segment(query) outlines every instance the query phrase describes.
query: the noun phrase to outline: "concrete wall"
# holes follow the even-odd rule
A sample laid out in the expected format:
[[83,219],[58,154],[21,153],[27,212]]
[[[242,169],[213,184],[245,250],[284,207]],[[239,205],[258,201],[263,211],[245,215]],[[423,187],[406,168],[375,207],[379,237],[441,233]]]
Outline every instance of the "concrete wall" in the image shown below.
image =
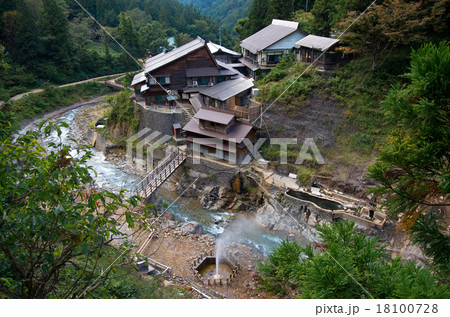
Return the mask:
[[[322,209],[317,206],[311,202],[303,201],[296,199],[287,195],[282,195],[282,204],[288,206],[290,210],[292,215],[299,221],[307,221],[311,225],[315,225],[324,221],[327,222],[332,222],[333,218],[333,214]],[[306,208],[311,212],[308,220],[306,214],[306,213]]]
[[[331,222],[335,219],[341,219],[355,222],[357,226],[361,229],[375,229],[377,230],[382,228],[382,225],[378,225],[372,221],[364,219],[346,212],[342,211],[328,211],[321,208],[317,206],[311,202],[300,200],[285,194],[282,197],[283,206],[284,205],[288,206],[294,217],[295,217],[299,220],[305,221],[307,220],[309,225],[315,225],[324,221],[327,222]],[[308,220],[306,218],[305,207],[312,212],[311,213]]]

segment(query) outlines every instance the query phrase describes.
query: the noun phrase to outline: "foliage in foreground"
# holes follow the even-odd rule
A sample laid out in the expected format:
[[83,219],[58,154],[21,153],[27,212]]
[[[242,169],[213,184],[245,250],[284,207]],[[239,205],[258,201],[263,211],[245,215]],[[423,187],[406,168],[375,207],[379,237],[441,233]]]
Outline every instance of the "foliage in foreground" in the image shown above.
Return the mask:
[[[126,264],[132,241],[120,240],[121,244],[115,242],[128,236],[119,229],[126,222],[130,228],[138,229],[143,228],[142,219],[149,215],[145,210],[141,216],[132,210],[137,206],[138,197],[124,198],[123,193],[97,192],[93,190],[94,180],[86,164],[92,154],[87,147],[82,146],[73,148],[63,144],[60,137],[66,124],[57,125],[50,123],[43,128],[43,134],[56,136],[57,141],[49,144],[50,150],[46,151],[39,142],[42,133],[36,131],[30,132],[13,140],[10,117],[0,112],[0,211],[2,215],[0,222],[0,298],[58,298],[99,297],[99,289],[108,279],[113,269],[118,266]],[[119,220],[118,209],[125,220]],[[118,259],[115,261],[106,261],[103,259]]]
[[265,262],[260,263],[258,269],[262,286],[266,290],[283,295],[292,294],[299,298],[372,298],[438,298],[450,298],[450,286],[446,284],[441,284],[428,268],[420,267],[415,262],[409,261],[405,263],[399,258],[391,259],[385,250],[385,246],[378,243],[378,239],[358,233],[354,222],[338,222],[330,225],[326,224],[317,226],[320,238],[328,247],[324,252],[314,252],[312,245],[302,247],[296,242],[284,241],[281,246],[273,251]]
[[102,287],[102,292],[107,298],[130,299],[169,299],[192,298],[192,294],[184,289],[171,286],[165,286],[161,278],[156,276],[143,276],[132,267],[130,266],[118,268],[111,277]]
[[450,171],[449,167],[450,153],[450,99],[449,95],[450,87],[450,47],[448,42],[442,42],[438,45],[426,44],[421,48],[412,52],[410,72],[405,75],[411,82],[404,86],[397,85],[392,88],[383,104],[386,117],[395,128],[383,147],[376,163],[369,168],[369,177],[377,181],[380,185],[376,188],[375,193],[380,196],[388,197],[386,203],[392,216],[401,216],[403,229],[409,229],[423,212],[432,208],[444,208],[449,205],[450,183]]
[[450,236],[445,234],[445,228],[446,226],[442,215],[434,211],[430,211],[420,216],[419,218],[410,230],[412,242],[420,247],[425,255],[431,259],[430,264],[444,279],[449,279],[450,275]]

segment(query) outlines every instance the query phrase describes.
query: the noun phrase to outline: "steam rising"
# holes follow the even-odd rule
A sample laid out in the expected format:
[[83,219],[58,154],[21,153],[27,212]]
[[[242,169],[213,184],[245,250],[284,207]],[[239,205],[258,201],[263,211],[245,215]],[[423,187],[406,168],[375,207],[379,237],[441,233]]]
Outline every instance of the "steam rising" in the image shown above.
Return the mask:
[[[255,219],[246,217],[242,215],[238,215],[233,221],[225,230],[216,240],[216,244],[215,248],[216,254],[216,271],[219,266],[220,260],[225,254],[226,251],[230,246],[233,242],[240,243],[246,240],[263,235],[262,227],[257,223]],[[215,273],[218,274],[218,271]]]

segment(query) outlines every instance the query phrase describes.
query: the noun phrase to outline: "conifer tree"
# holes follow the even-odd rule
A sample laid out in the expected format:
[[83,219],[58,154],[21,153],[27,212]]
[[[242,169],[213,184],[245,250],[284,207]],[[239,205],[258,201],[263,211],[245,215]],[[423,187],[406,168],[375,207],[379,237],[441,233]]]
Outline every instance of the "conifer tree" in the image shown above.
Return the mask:
[[36,61],[41,50],[41,45],[37,23],[36,24],[37,17],[33,15],[27,3],[23,3],[25,4],[19,7],[20,12],[18,23],[18,28],[17,32],[16,41],[17,61],[28,66],[32,66]]
[[44,50],[42,55],[56,64],[64,65],[66,69],[70,66],[70,56],[72,52],[72,45],[69,30],[69,23],[66,14],[61,6],[60,2],[55,0],[47,0],[43,2],[43,8],[40,19],[40,26]]

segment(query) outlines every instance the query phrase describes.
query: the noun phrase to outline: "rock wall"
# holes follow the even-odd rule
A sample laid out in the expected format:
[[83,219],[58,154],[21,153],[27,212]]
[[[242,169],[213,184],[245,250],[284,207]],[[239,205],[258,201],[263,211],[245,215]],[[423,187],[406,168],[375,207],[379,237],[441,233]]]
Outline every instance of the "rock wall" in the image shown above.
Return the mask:
[[308,244],[314,241],[317,241],[317,234],[315,229],[308,225],[306,221],[303,219],[303,215],[298,208],[286,208],[273,199],[269,199],[266,203],[257,210],[256,215],[256,219],[258,223],[270,230],[278,232],[282,235],[284,234],[297,241],[303,244]]
[[119,145],[115,145],[113,144],[96,131],[90,128],[88,128],[86,134],[86,138],[88,143],[100,151],[104,152],[105,154],[109,154],[110,151],[114,149],[123,148]]
[[194,164],[192,156],[189,156],[186,161],[185,165],[189,172],[189,177],[195,177],[208,178],[213,182],[215,186],[226,187],[231,189],[231,184],[239,170],[238,166],[234,167],[214,162],[209,160],[201,159],[199,164]]
[[163,113],[154,111],[147,109],[140,104],[140,120],[139,131],[148,128],[153,131],[157,131],[164,135],[173,136],[173,124],[178,123],[182,123],[184,119],[183,113]]

